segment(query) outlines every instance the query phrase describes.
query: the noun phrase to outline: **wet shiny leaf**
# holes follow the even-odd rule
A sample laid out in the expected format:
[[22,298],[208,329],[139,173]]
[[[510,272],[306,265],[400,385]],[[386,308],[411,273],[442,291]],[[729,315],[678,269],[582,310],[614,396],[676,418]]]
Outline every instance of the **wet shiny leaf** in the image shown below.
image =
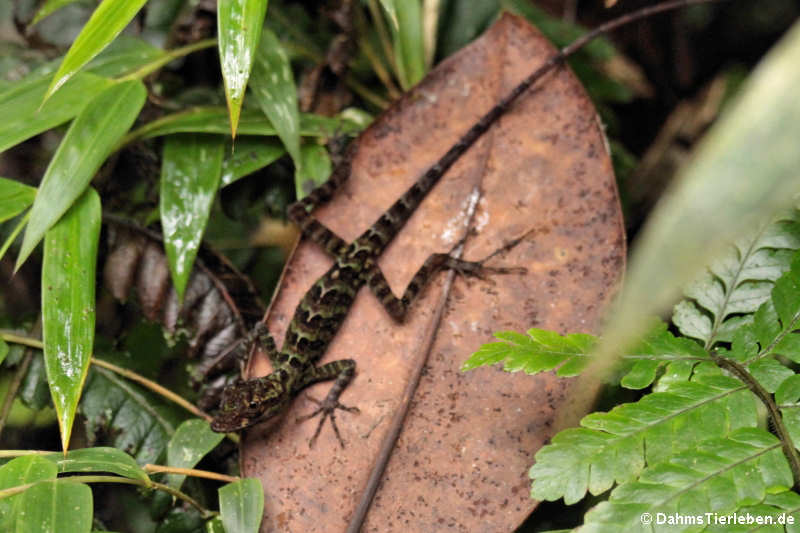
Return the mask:
[[[57,467],[50,461],[42,457],[32,455],[14,458],[0,468],[0,490],[8,489],[34,482],[57,478]],[[21,506],[23,493],[0,499],[0,531],[15,531],[17,513]]]
[[218,0],[217,11],[219,55],[230,119],[230,129],[232,136],[236,136],[242,102],[261,33],[267,6],[267,0]]
[[119,449],[110,447],[95,447],[91,448],[85,448],[69,451],[66,457],[61,454],[54,454],[46,457],[56,463],[59,473],[78,472],[110,472],[128,478],[146,481],[150,480],[145,472],[131,456]]
[[86,187],[119,140],[128,130],[138,114],[145,100],[146,90],[139,80],[116,83],[92,99],[74,120],[50,162],[38,190],[17,262],[17,268],[22,264],[47,231],[84,191]]
[[275,35],[270,30],[264,29],[254,64],[250,88],[263,112],[270,120],[293,160],[299,175],[302,164],[300,153],[300,120],[296,88],[288,55]]
[[[182,423],[177,429],[167,445],[167,464],[173,467],[192,468],[224,438],[223,434],[212,432],[207,421],[200,419],[191,419]],[[186,476],[177,474],[168,474],[167,484],[175,488],[180,488]]]
[[45,100],[51,96],[88,62],[105,48],[127,25],[147,0],[103,0],[94,12],[73,43],[52,80],[45,94]]
[[92,491],[86,484],[64,480],[49,480],[38,483],[19,496],[20,500],[15,533],[89,533],[91,529],[93,513]]
[[56,225],[46,232],[42,273],[42,315],[44,354],[48,380],[60,427],[63,449],[67,450],[76,408],[89,367],[93,347],[95,318],[95,271],[101,219],[101,209],[99,195],[92,189],[88,189]]
[[264,499],[263,488],[258,480],[251,478],[246,478],[224,486],[219,489],[220,514],[226,533],[256,533],[261,523],[264,505]]
[[166,252],[174,285],[180,299],[182,299],[209,215],[212,203],[220,182],[222,166],[224,141],[221,136],[187,135],[168,136],[164,146],[161,176],[160,212]]
[[241,178],[263,168],[287,153],[283,144],[275,140],[249,136],[244,136],[236,139],[231,151],[226,151],[222,167],[221,187],[227,186]]

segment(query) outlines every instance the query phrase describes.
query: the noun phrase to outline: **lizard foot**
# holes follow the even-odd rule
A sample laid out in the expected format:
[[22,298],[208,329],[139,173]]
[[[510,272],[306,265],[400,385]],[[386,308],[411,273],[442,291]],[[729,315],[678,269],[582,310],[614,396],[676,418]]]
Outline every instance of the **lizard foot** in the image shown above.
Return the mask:
[[307,395],[307,398],[319,406],[316,410],[309,414],[301,416],[296,418],[296,422],[299,423],[315,417],[321,414],[321,418],[314,434],[309,441],[309,447],[313,448],[315,442],[321,431],[323,425],[326,418],[330,418],[331,424],[342,449],[344,449],[345,445],[338,428],[335,419],[335,410],[340,409],[352,413],[361,413],[357,407],[351,407],[341,404],[337,399],[331,398],[326,398],[323,402]]

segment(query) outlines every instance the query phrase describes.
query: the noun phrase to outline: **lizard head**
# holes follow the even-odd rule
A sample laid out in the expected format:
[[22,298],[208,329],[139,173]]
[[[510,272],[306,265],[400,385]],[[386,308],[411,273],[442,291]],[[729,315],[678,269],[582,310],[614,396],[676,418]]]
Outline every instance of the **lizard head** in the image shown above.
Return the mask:
[[282,375],[277,372],[264,377],[233,384],[223,390],[221,403],[219,412],[211,423],[212,430],[216,432],[232,432],[241,430],[274,417],[282,413],[288,404],[291,398],[282,379]]

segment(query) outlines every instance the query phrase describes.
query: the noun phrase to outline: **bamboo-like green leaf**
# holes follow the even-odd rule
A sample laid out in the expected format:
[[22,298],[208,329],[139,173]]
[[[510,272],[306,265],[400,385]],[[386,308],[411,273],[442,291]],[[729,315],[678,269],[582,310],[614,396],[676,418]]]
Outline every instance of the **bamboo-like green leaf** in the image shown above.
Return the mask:
[[330,175],[332,170],[332,163],[325,147],[314,144],[310,144],[301,146],[302,167],[300,171],[296,173],[295,181],[297,197],[302,198],[317,186],[326,181]]
[[381,0],[381,4],[386,12],[392,30],[395,61],[398,71],[398,77],[404,89],[410,88],[422,79],[426,72],[425,51],[424,45],[422,12],[420,0]]
[[262,520],[264,501],[263,489],[260,482],[256,479],[250,478],[245,478],[238,481],[224,486],[219,489],[220,514],[226,533],[256,533]]
[[56,463],[59,473],[78,472],[111,472],[127,478],[149,481],[149,478],[145,472],[131,456],[119,449],[110,447],[96,447],[92,448],[85,448],[69,451],[66,456],[59,454],[49,455],[45,457]]
[[1,338],[0,339],[0,363],[2,363],[5,359],[9,351],[9,347],[7,343]]
[[60,9],[79,0],[46,0],[37,11],[33,19],[30,24],[34,25],[51,14]]
[[62,480],[41,481],[22,494],[17,516],[16,533],[90,533],[92,524],[93,510],[92,491],[87,485],[78,482]]
[[63,449],[67,450],[76,408],[89,367],[94,339],[95,311],[95,273],[101,218],[101,209],[99,197],[93,189],[89,189],[45,236],[44,255],[42,270],[42,318],[44,354],[48,380],[60,427]]
[[267,7],[267,0],[219,0],[217,7],[218,35],[219,55],[230,119],[230,129],[232,137],[236,136],[241,107],[260,37]]
[[85,71],[101,76],[113,78],[125,75],[159,61],[167,55],[165,51],[152,45],[143,39],[122,35],[115,40],[85,67]]
[[4,119],[0,123],[0,152],[40,133],[64,123],[77,115],[92,98],[113,85],[113,81],[90,73],[80,73],[65,84],[62,90],[42,105],[42,100],[47,89],[49,77],[43,76],[31,76],[0,94],[0,116]]
[[231,150],[227,150],[222,167],[221,187],[224,187],[247,175],[267,166],[282,156],[287,152],[282,143],[275,140],[243,135],[236,140]]
[[[196,107],[188,110],[164,116],[133,131],[122,140],[121,144],[126,144],[137,140],[178,133],[192,133],[229,134],[229,120],[227,110],[221,107]],[[310,114],[301,114],[299,132],[301,136],[328,138],[337,135],[349,135],[359,131],[363,127],[347,119],[333,118]],[[277,130],[261,111],[244,109],[241,114],[238,131],[239,135],[277,136]]]
[[46,101],[51,96],[87,63],[107,46],[127,25],[146,2],[146,0],[103,0],[94,12],[73,43],[52,80],[44,97]]
[[[167,464],[173,467],[192,468],[223,439],[224,435],[211,431],[208,421],[200,419],[190,419],[182,423],[177,429],[167,445]],[[175,488],[179,488],[187,476],[176,474],[169,474],[167,484]]]
[[141,81],[133,80],[113,85],[92,99],[74,120],[50,162],[38,190],[17,262],[17,268],[21,265],[41,239],[44,234],[67,210],[82,193],[118,141],[129,129],[144,103],[146,91]]
[[[646,325],[646,317],[657,313],[674,300],[683,284],[693,277],[730,238],[757,224],[794,200],[798,187],[797,179],[800,157],[795,140],[800,138],[800,104],[796,96],[800,80],[800,24],[796,23],[755,70],[725,114],[705,136],[692,160],[650,217],[638,240],[639,244],[633,253],[624,291],[601,342],[591,368],[591,374],[605,373],[612,364],[611,358],[638,335]],[[587,399],[576,399],[578,404],[586,403]],[[579,384],[575,390],[588,390]]]
[[[55,479],[57,475],[57,468],[53,463],[42,457],[36,456],[21,456],[13,459],[0,468],[0,490],[10,489],[43,480]],[[0,499],[0,531],[14,531],[16,523],[16,517],[22,498],[22,494],[18,493],[10,497]]]
[[24,184],[17,181],[0,177],[0,223],[12,218],[23,211],[33,203],[36,193],[36,188]]
[[164,145],[161,178],[160,212],[165,246],[173,282],[178,295],[182,299],[210,212],[212,202],[219,186],[222,167],[224,140],[221,136],[182,135],[168,137]]
[[250,88],[259,105],[274,127],[294,162],[297,172],[301,172],[302,162],[300,151],[300,120],[297,95],[288,55],[275,35],[269,29],[264,29],[254,63]]

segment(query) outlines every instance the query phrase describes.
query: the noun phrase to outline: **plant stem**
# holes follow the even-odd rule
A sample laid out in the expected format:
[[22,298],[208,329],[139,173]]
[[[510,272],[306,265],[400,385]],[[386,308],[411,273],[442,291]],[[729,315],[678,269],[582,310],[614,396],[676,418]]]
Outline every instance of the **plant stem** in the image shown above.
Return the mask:
[[783,422],[781,414],[770,393],[766,391],[756,379],[750,374],[746,368],[737,362],[727,358],[719,356],[716,352],[711,352],[711,356],[717,365],[733,374],[745,383],[751,392],[757,396],[762,403],[766,406],[778,437],[781,442],[784,454],[790,466],[794,481],[794,489],[800,487],[800,458],[789,433]]
[[[0,434],[2,434],[5,424],[10,413],[15,399],[23,380],[27,373],[34,354],[30,346],[26,350],[22,361],[19,367],[15,373],[9,386],[0,411]],[[37,330],[41,327],[41,320],[38,319],[33,329]],[[24,338],[11,333],[10,336],[17,338]],[[13,340],[5,338],[4,334],[4,341],[14,342]],[[37,349],[37,346],[32,347]]]
[[149,473],[170,473],[210,479],[229,483],[239,481],[239,477],[226,475],[208,471],[188,468],[175,467],[151,464],[147,464],[142,468]]
[[376,0],[368,0],[367,4],[372,18],[374,22],[379,39],[382,44],[386,57],[396,74],[398,73],[397,64],[396,66],[393,45],[382,14],[380,9],[377,4]]

